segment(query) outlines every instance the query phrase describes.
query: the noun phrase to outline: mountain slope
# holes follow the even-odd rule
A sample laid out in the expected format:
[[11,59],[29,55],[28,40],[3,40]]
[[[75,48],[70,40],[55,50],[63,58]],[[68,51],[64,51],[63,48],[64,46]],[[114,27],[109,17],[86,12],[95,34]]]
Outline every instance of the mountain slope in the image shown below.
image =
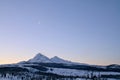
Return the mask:
[[106,66],[89,65],[73,62],[65,60],[56,56],[50,59],[47,57],[39,53],[40,54],[38,54],[33,58],[27,61],[23,61],[19,63],[15,64],[0,65],[0,74],[8,73],[13,74],[13,72],[16,76],[16,73],[21,75],[21,72],[24,76],[24,74],[39,75],[43,75],[60,76],[69,77],[67,76],[72,77],[70,76],[75,77],[84,77],[89,75],[89,76],[93,75],[97,76],[101,75],[99,76],[104,76],[108,78],[119,78],[120,80],[120,65],[114,64]]
[[43,55],[40,53],[38,53],[35,57],[27,61],[30,62],[43,63],[51,63],[51,60],[47,57]]
[[51,61],[55,63],[59,63],[68,64],[74,64],[70,61],[68,61],[63,59],[56,56],[52,58],[51,57]]

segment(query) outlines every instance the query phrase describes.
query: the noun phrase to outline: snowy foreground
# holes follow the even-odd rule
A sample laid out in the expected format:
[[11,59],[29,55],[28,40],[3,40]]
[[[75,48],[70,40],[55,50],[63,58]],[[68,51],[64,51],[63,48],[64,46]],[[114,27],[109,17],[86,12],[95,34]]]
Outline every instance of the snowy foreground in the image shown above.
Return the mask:
[[120,79],[108,78],[98,78],[94,79],[80,78],[71,78],[73,77],[69,78],[62,78],[58,77],[60,78],[56,77],[53,77],[41,75],[34,75],[30,74],[24,75],[15,75],[8,74],[4,75],[0,75],[0,80],[120,80]]
[[52,58],[49,58],[41,54],[37,54],[35,57],[27,61],[22,61],[18,63],[14,64],[12,64],[0,65],[0,80],[120,80],[120,65],[114,64],[109,65],[105,66],[91,65],[80,63],[73,62],[62,59],[56,56]]
[[[13,77],[13,78],[0,78],[0,80],[23,80],[19,78]],[[82,79],[82,78],[77,78],[77,79],[74,79],[74,80],[86,80],[86,79]],[[119,80],[119,79],[103,79],[103,80]],[[64,80],[73,80],[73,79],[64,79]],[[42,79],[42,80],[47,80],[47,79]],[[61,80],[61,79],[56,79],[56,80]],[[87,80],[91,80],[91,79],[87,79]],[[63,80],[63,79],[62,79]]]

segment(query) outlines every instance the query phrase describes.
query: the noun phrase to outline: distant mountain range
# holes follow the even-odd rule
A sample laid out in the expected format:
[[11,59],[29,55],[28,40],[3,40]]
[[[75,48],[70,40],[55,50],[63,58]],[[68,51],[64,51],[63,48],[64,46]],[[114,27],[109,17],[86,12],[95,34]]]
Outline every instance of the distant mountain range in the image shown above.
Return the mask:
[[120,78],[120,65],[114,64],[113,64],[106,66],[91,65],[87,64],[73,62],[66,60],[63,59],[56,56],[52,58],[49,58],[40,53],[38,54],[34,57],[35,58],[30,59],[27,61],[22,61],[18,63],[14,64],[12,64],[0,65],[0,73],[11,72],[30,72],[34,74],[35,73],[41,73],[48,74],[48,73],[52,75],[54,74],[55,75],[66,76],[83,77],[87,76],[93,74],[91,75],[96,75],[96,76],[100,75],[104,77],[110,77],[115,78],[113,77],[118,78]]
[[[35,57],[27,61],[27,62],[31,62],[42,63],[55,63],[68,64],[79,64],[80,66],[80,63],[73,62],[66,60],[63,59],[58,57],[59,56],[54,56],[54,57],[49,59],[49,58],[40,53],[38,53]],[[83,65],[82,63],[81,65]]]

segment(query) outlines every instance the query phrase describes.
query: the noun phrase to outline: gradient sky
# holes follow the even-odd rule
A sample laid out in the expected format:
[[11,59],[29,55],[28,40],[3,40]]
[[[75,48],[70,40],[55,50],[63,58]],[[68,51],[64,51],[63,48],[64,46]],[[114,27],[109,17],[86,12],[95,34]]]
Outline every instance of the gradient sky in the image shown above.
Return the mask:
[[27,60],[31,58],[40,52],[49,57],[58,56],[65,59],[78,62],[84,63],[95,64],[104,65],[116,63],[114,64],[120,64],[120,0],[0,0],[0,64],[13,63],[19,62],[20,61]]

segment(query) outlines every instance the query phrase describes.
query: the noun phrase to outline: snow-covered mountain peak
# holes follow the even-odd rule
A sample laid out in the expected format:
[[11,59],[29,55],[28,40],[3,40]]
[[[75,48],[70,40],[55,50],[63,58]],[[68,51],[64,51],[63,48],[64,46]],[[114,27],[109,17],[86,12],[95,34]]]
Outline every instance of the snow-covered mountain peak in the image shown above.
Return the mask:
[[52,58],[50,59],[63,59],[58,57],[59,56],[55,56]]
[[44,54],[39,53],[37,54],[36,55],[34,58],[45,57],[47,56],[42,55]]
[[72,64],[72,62],[70,61],[65,60],[56,56],[55,55],[52,59],[51,57],[51,61],[55,63],[61,63],[68,64]]
[[51,63],[51,60],[47,57],[40,53],[38,53],[35,57],[29,60],[28,61],[28,62],[32,62],[43,63]]

